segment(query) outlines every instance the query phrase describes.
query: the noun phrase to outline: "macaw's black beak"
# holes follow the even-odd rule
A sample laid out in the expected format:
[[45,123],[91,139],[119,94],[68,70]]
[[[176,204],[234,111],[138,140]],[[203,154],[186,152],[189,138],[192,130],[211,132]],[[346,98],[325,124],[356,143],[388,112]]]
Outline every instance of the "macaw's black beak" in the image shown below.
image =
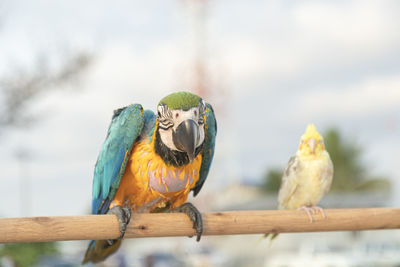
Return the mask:
[[195,152],[197,141],[199,136],[199,132],[198,125],[193,120],[189,119],[180,123],[177,128],[175,132],[174,130],[172,134],[174,144],[175,144],[176,148],[187,153],[190,162],[193,162],[195,156]]

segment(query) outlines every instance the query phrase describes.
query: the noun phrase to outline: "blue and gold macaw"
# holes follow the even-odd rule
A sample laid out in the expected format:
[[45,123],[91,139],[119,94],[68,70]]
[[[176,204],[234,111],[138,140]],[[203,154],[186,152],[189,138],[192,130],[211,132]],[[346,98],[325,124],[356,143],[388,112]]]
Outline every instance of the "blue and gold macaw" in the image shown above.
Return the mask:
[[198,96],[188,92],[179,92],[168,95],[159,102],[156,115],[150,110],[143,111],[141,104],[133,104],[115,111],[104,143],[98,157],[94,172],[92,199],[92,214],[115,214],[118,218],[121,235],[118,240],[103,240],[91,241],[85,255],[83,264],[90,261],[95,263],[102,261],[119,248],[132,212],[152,212],[175,211],[186,213],[192,221],[199,242],[202,232],[202,220],[200,212],[190,203],[186,202],[189,192],[193,191],[195,197],[199,192],[207,177],[213,157],[217,130],[217,126],[213,110],[210,104],[206,103]]

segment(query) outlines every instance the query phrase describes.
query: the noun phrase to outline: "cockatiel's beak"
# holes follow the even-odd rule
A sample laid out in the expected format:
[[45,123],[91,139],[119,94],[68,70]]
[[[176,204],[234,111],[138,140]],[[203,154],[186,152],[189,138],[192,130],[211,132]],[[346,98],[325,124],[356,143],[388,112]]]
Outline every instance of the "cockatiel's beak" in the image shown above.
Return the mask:
[[193,162],[195,155],[195,151],[199,137],[199,132],[198,125],[193,120],[189,119],[180,123],[175,131],[172,132],[173,141],[176,147],[177,148],[182,151],[186,152],[191,163],[192,162]]
[[316,139],[312,138],[308,140],[308,145],[312,153],[316,152],[315,151],[316,145],[317,144]]

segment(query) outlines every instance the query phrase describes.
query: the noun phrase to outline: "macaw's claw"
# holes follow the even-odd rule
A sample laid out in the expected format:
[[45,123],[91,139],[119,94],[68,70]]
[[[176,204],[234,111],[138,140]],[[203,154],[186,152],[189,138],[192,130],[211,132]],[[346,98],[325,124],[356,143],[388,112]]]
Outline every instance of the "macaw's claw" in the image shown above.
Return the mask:
[[124,237],[126,230],[128,222],[129,223],[131,216],[131,212],[130,208],[125,208],[127,207],[122,208],[121,206],[115,206],[106,213],[109,214],[114,214],[117,216],[119,224],[119,229],[121,234],[119,238],[117,239],[111,240],[107,240],[108,244],[111,246],[117,241],[122,239]]
[[201,213],[199,211],[194,205],[188,202],[187,202],[178,207],[173,210],[173,212],[181,212],[186,214],[190,219],[193,223],[193,227],[196,231],[196,241],[199,242],[203,231],[203,225]]

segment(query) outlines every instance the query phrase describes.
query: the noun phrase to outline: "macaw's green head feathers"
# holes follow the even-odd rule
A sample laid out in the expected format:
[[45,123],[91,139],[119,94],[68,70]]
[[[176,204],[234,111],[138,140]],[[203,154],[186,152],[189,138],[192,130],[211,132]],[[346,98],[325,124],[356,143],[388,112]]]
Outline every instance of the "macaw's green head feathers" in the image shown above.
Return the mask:
[[159,103],[157,109],[157,117],[158,121],[155,147],[157,152],[164,160],[173,165],[180,166],[192,161],[200,151],[205,139],[205,114],[206,106],[202,98],[194,94],[187,92],[177,92],[164,97]]
[[160,101],[158,105],[166,105],[169,109],[174,110],[182,110],[186,111],[194,107],[198,107],[200,102],[203,100],[198,96],[189,92],[182,91],[182,92],[173,93],[165,97]]
[[301,153],[309,155],[310,154],[316,154],[320,153],[325,150],[323,137],[319,134],[314,124],[309,124],[306,129],[305,133],[302,136],[300,142],[299,151],[301,151]]

